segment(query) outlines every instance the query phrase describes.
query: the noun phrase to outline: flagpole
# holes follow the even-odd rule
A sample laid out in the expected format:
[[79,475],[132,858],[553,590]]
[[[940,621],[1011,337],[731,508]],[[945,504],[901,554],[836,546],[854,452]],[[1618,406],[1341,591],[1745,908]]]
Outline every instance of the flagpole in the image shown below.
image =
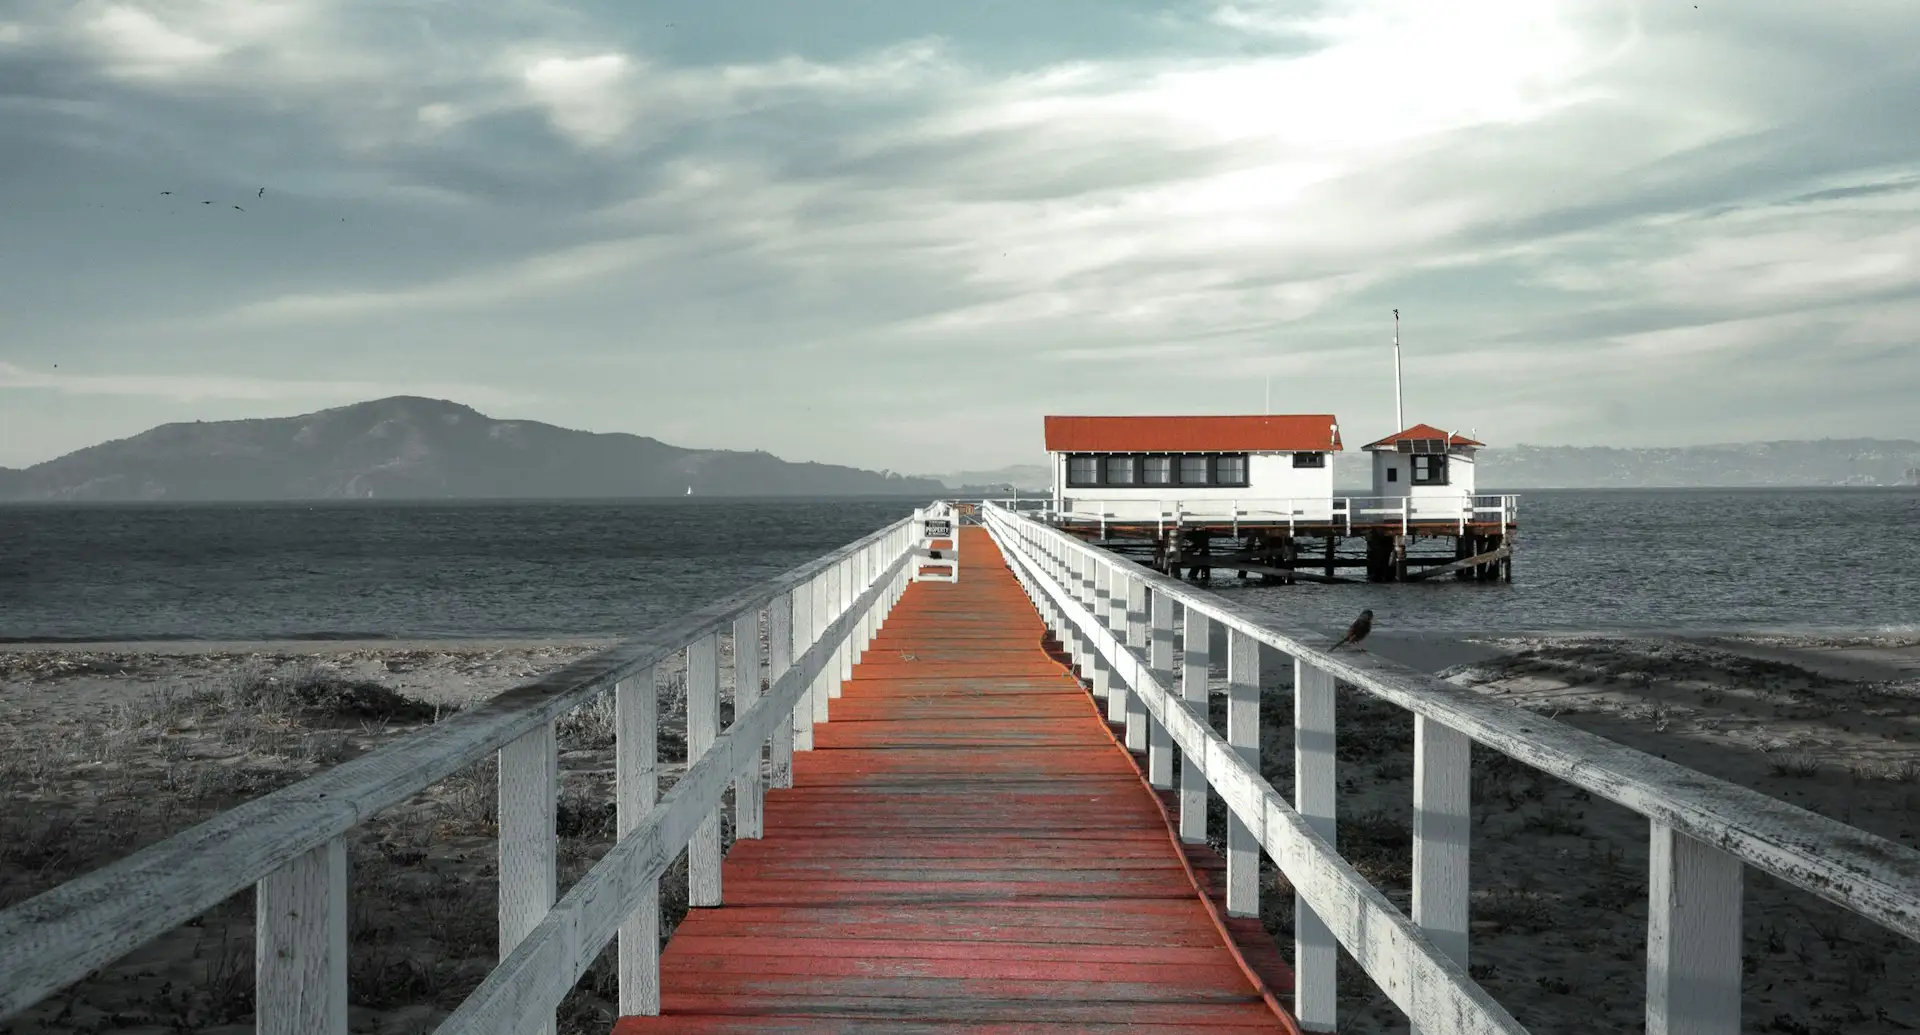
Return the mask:
[[1403,415],[1402,398],[1401,355],[1399,337],[1399,312],[1396,307],[1393,311],[1394,321],[1394,335],[1393,339],[1394,357],[1396,423],[1396,432],[1406,428]]

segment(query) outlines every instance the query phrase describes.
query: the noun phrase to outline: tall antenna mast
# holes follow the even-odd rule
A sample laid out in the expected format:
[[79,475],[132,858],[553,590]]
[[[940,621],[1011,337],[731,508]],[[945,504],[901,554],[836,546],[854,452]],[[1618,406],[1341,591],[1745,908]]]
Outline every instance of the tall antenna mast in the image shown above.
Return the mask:
[[1402,406],[1401,353],[1399,339],[1399,312],[1396,307],[1393,311],[1394,319],[1394,335],[1393,339],[1394,355],[1395,395],[1396,417],[1396,431],[1405,429]]

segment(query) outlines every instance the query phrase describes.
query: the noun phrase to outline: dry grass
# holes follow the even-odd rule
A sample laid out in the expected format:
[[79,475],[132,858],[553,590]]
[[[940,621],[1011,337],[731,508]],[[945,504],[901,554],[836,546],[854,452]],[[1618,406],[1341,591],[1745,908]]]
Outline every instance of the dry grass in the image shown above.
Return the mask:
[[[227,808],[372,750],[452,712],[373,680],[337,673],[324,665],[249,665],[185,691],[147,693],[31,736],[0,729],[0,906],[11,905],[178,832]],[[349,836],[349,992],[357,1030],[427,1032],[475,987],[497,962],[497,763],[489,758],[360,825]],[[252,1026],[252,895],[244,893],[0,1026],[0,1035],[136,1029],[177,1032],[237,1031]],[[563,784],[557,822],[562,893],[612,846],[612,699],[603,697],[559,722]],[[605,1033],[613,1022],[618,993],[611,947],[560,1006],[561,1031]],[[663,788],[670,786],[684,757],[684,692],[670,683],[662,689]],[[685,855],[662,880],[662,929],[670,932],[687,912]]]

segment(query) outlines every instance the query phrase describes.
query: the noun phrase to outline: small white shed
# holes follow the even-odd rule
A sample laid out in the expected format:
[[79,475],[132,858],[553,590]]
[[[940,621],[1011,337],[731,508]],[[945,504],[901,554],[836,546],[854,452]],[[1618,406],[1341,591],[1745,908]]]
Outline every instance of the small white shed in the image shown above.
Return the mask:
[[1475,464],[1477,452],[1485,444],[1426,424],[1419,424],[1362,447],[1372,454],[1372,494],[1391,504],[1407,498],[1414,518],[1455,520],[1475,493]]
[[1329,521],[1333,506],[1332,453],[1342,450],[1337,420],[1330,414],[1241,416],[1046,416],[1045,441],[1051,464],[1055,511],[1102,517],[1109,520],[1151,522],[1177,513],[1201,517],[1259,510],[1310,521]]

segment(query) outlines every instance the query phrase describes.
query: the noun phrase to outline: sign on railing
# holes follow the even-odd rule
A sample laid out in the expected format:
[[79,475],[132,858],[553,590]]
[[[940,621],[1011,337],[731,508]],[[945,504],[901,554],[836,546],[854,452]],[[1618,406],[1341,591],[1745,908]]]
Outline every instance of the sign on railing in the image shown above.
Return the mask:
[[934,581],[957,582],[959,542],[956,529],[958,515],[950,504],[940,503],[916,511],[913,518],[917,539],[915,547],[916,562],[913,571],[913,581]]

